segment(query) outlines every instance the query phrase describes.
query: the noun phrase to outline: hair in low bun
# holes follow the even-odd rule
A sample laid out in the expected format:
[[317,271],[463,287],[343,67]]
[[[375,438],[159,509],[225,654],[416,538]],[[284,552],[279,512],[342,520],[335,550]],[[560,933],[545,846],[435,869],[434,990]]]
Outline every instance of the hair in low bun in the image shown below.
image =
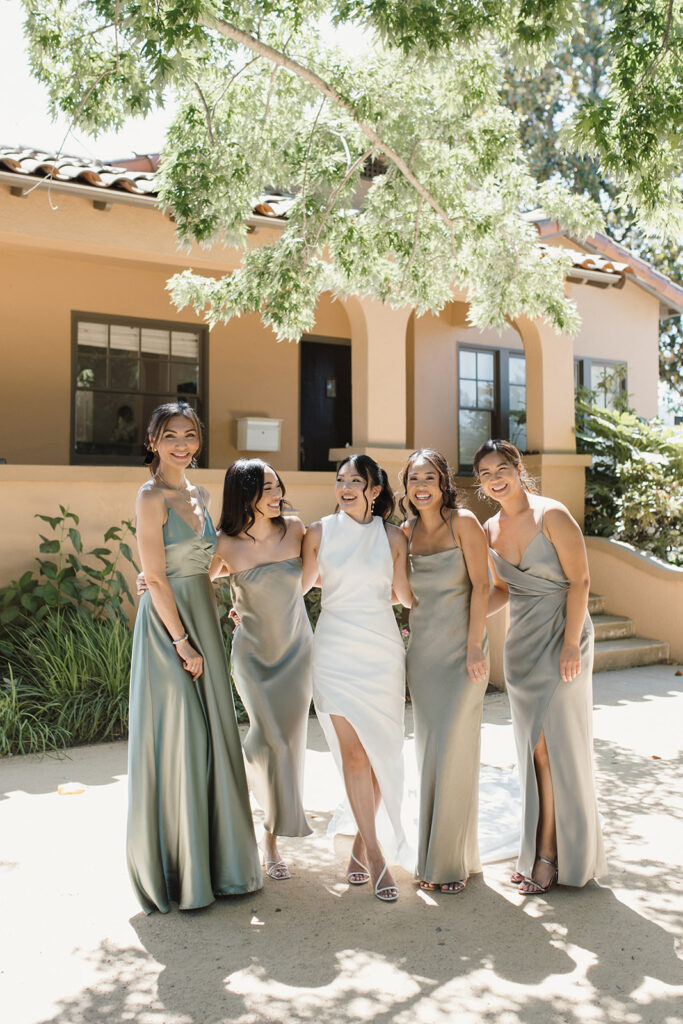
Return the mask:
[[364,454],[352,454],[345,458],[340,464],[337,472],[350,462],[366,482],[363,492],[366,503],[366,514],[370,507],[367,495],[368,487],[381,487],[380,493],[375,499],[372,509],[373,515],[379,516],[385,521],[389,519],[394,512],[395,506],[394,494],[390,486],[387,474],[377,462],[369,456]]

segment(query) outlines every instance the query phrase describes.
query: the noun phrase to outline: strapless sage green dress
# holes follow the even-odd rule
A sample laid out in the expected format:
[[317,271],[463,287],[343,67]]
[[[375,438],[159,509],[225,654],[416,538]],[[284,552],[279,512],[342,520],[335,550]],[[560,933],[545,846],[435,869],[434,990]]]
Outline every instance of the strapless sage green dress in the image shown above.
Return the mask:
[[207,511],[201,536],[170,507],[163,531],[167,574],[182,623],[193,646],[204,658],[203,673],[195,683],[185,670],[147,591],[140,600],[133,638],[130,696],[127,862],[133,886],[144,912],[169,911],[171,900],[184,909],[195,909],[213,903],[215,896],[245,893],[262,888],[262,879],[224,645],[208,570],[216,547],[216,534]]
[[[474,683],[467,674],[466,660],[471,584],[462,550],[457,544],[454,548],[431,554],[408,554],[409,577],[415,600],[409,619],[410,637],[407,655],[407,675],[413,710],[420,788],[417,878],[430,883],[444,883],[467,879],[469,875],[481,871],[477,834],[481,728],[483,701],[488,679]],[[488,639],[485,634],[483,641],[484,650],[488,655]]]
[[308,718],[312,695],[311,668],[312,633],[303,598],[301,558],[297,557],[253,567],[230,575],[230,586],[233,604],[242,622],[232,638],[231,665],[234,682],[249,716],[250,726],[244,744],[249,777],[254,795],[264,814],[264,828],[274,835],[294,837],[312,834],[303,809],[303,776]]
[[544,534],[542,517],[539,532],[531,539],[517,567],[490,548],[496,572],[509,588],[510,624],[504,647],[504,670],[516,746],[522,799],[521,843],[517,871],[531,877],[535,859],[539,801],[533,754],[542,732],[547,746],[553,790],[557,838],[558,882],[577,887],[607,872],[593,779],[592,720],[593,703],[592,686],[594,635],[591,619],[587,612],[580,637],[581,669],[571,682],[561,682],[558,659],[564,642],[568,582],[553,544]]

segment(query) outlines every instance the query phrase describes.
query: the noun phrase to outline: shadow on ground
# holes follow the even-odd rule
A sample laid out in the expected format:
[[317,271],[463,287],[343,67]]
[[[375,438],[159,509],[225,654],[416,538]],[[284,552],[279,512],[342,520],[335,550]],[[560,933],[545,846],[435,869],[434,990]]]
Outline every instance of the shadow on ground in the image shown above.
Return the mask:
[[[221,1021],[336,1024],[367,1019],[375,1024],[453,1021],[453,1014],[472,1012],[480,1022],[497,1021],[503,1012],[518,1021],[575,1024],[585,1021],[581,1003],[569,994],[565,983],[554,996],[553,985],[588,961],[586,977],[576,981],[596,1007],[591,1019],[664,1024],[674,1018],[677,996],[633,997],[648,978],[672,987],[681,981],[681,965],[674,952],[672,935],[623,905],[610,890],[592,885],[581,891],[557,890],[534,906],[541,916],[533,917],[476,878],[462,897],[438,897],[434,905],[424,904],[402,879],[403,900],[391,907],[380,906],[366,891],[330,892],[323,880],[327,873],[308,869],[282,893],[273,886],[257,896],[221,901],[204,912],[175,913],[174,929],[162,915],[138,916],[131,921],[144,949],[100,950],[109,983],[81,993],[53,1019],[54,1024],[122,1024],[144,1006],[144,1020],[207,1024]],[[141,988],[149,992],[150,957],[160,966],[155,999],[144,998]],[[302,917],[300,896],[309,912]]]

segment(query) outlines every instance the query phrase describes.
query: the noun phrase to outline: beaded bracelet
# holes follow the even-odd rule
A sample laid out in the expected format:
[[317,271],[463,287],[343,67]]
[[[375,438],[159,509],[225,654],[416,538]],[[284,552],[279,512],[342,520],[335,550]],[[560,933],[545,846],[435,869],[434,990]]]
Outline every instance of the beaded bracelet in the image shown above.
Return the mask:
[[172,640],[172,645],[177,646],[184,642],[184,641],[188,640],[188,634],[187,632],[182,636],[176,640]]

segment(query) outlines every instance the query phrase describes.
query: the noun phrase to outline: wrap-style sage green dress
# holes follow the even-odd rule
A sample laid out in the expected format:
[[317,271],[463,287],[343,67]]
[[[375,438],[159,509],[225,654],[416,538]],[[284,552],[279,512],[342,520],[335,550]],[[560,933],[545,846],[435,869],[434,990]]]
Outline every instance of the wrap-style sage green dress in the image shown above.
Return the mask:
[[522,801],[521,846],[516,870],[530,878],[535,862],[539,801],[533,754],[542,732],[547,745],[553,789],[557,843],[558,882],[578,887],[606,872],[604,853],[593,778],[592,721],[593,702],[592,683],[594,636],[591,619],[587,612],[580,639],[581,670],[571,682],[561,682],[559,660],[564,640],[568,583],[555,548],[543,531],[542,517],[539,532],[531,539],[517,567],[491,549],[495,571],[509,588],[510,624],[504,647],[504,670],[516,745]]
[[308,718],[312,695],[311,666],[312,633],[303,598],[301,558],[293,558],[264,564],[229,575],[232,600],[242,622],[232,638],[231,665],[234,682],[249,716],[250,726],[244,744],[249,776],[254,796],[264,812],[264,828],[273,835],[294,837],[312,834],[303,807],[303,774]]
[[172,900],[183,909],[194,909],[213,903],[215,896],[253,892],[263,885],[249,801],[242,751],[238,732],[224,646],[213,589],[207,573],[216,547],[216,534],[206,509],[201,536],[169,506],[163,532],[167,574],[182,623],[193,646],[204,658],[202,674],[195,683],[185,670],[147,591],[140,600],[133,638],[130,696],[127,862],[133,886],[144,912],[168,911]]
[[[455,547],[440,552],[418,555],[408,551],[409,578],[415,601],[410,613],[410,637],[407,655],[407,676],[413,711],[420,786],[418,852],[416,877],[431,884],[465,880],[471,874],[481,871],[477,837],[481,726],[483,701],[488,679],[473,683],[467,672],[466,662],[471,584],[462,550],[452,536]],[[488,639],[485,634],[482,647],[488,654]]]

